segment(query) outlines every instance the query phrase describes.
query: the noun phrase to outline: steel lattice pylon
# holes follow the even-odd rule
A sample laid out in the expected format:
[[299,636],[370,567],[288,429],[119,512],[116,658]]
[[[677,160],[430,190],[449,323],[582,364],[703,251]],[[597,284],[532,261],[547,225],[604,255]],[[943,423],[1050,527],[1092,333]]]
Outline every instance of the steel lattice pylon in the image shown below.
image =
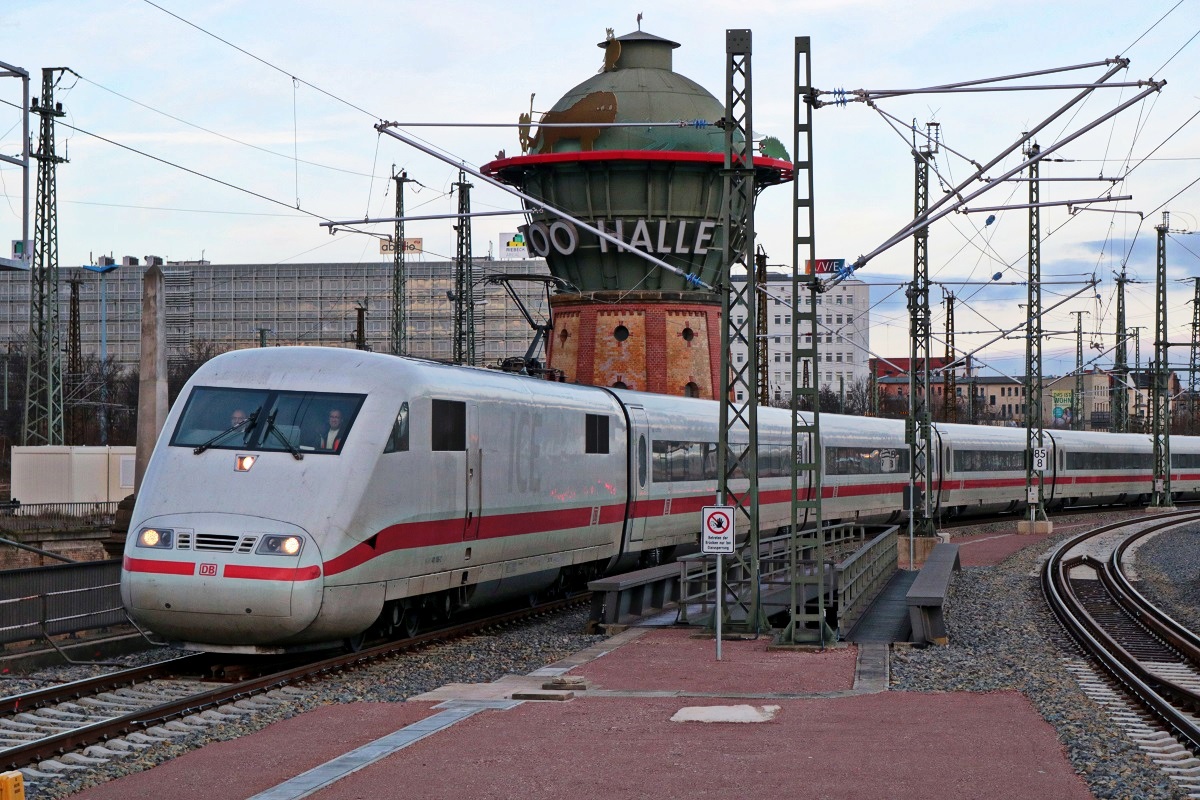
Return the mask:
[[26,396],[22,441],[26,445],[62,445],[64,441],[62,382],[62,351],[59,324],[60,319],[56,195],[56,165],[67,160],[55,154],[55,118],[66,114],[54,104],[55,73],[65,72],[64,68],[45,68],[43,72],[43,87],[40,104],[32,110],[40,116],[39,150],[34,156],[38,161],[38,175],[33,258],[30,277],[30,325],[26,380]]
[[[757,351],[757,358],[758,402],[764,406],[770,403],[769,375],[769,348],[765,346],[758,346]],[[768,258],[766,253],[760,245],[755,256],[755,282],[760,287],[766,287],[768,282]],[[768,328],[768,307],[764,297],[762,302],[757,302],[757,322],[756,331],[761,332],[766,332]]]
[[396,218],[393,244],[394,248],[393,255],[391,340],[392,354],[397,355],[406,355],[408,348],[407,325],[407,299],[406,250],[404,246],[404,184],[413,180],[407,177],[406,170],[392,177],[396,184]]
[[454,283],[453,311],[454,315],[454,339],[453,360],[455,364],[475,365],[475,311],[473,297],[474,283],[471,244],[470,190],[473,186],[466,181],[466,173],[460,170],[459,181],[453,185],[458,193],[458,217],[454,228],[457,232]]
[[1122,433],[1128,432],[1129,423],[1128,408],[1128,334],[1126,328],[1125,286],[1129,279],[1123,270],[1116,278],[1117,291],[1116,306],[1116,345],[1114,354],[1113,383],[1111,402],[1112,416],[1112,431]]
[[[943,417],[946,422],[957,422],[958,416],[957,389],[957,381],[956,370],[954,366],[955,352],[955,325],[954,321],[955,301],[955,296],[953,292],[946,292],[945,298],[946,312],[944,329],[945,333],[945,361],[943,379]],[[972,402],[969,395],[968,402]]]
[[[726,98],[724,128],[723,204],[721,213],[722,249],[722,291],[720,425],[717,456],[718,468],[717,505],[733,506],[737,529],[746,530],[745,540],[735,555],[743,581],[736,587],[726,587],[724,575],[718,576],[718,591],[726,592],[738,617],[730,616],[729,623],[734,628],[761,630],[769,627],[761,606],[758,547],[759,538],[758,455],[757,411],[758,407],[758,321],[757,272],[754,259],[754,186],[751,72],[752,39],[750,30],[732,29],[726,31]],[[749,355],[742,365],[731,364],[730,345],[735,341],[745,342]],[[730,278],[734,263],[744,266],[747,280],[740,287]],[[749,480],[745,492],[733,491],[731,481],[744,477]],[[730,311],[741,304],[747,313],[736,319]]]
[[[833,633],[826,624],[825,536],[823,532],[819,387],[816,369],[818,350],[817,312],[820,284],[814,268],[816,260],[812,120],[815,97],[811,69],[811,45],[809,37],[795,37],[795,60],[794,131],[792,333],[791,405],[793,416],[791,444],[795,462],[791,485],[792,506],[790,521],[789,571],[791,578],[788,622],[779,638],[781,645],[831,641]],[[808,419],[801,411],[807,405]]]
[[1195,283],[1193,303],[1193,318],[1191,326],[1188,405],[1190,433],[1195,434],[1200,432],[1197,428],[1197,394],[1200,383],[1200,277],[1191,278]]
[[1169,228],[1169,212],[1163,212],[1162,223],[1156,227],[1157,238],[1154,360],[1151,366],[1152,429],[1154,467],[1154,488],[1150,508],[1164,509],[1172,507],[1172,495],[1170,461],[1170,394],[1168,384],[1169,373],[1166,274],[1166,239]]
[[[1043,484],[1043,473],[1034,469],[1034,450],[1043,446],[1044,438],[1042,404],[1042,324],[1040,260],[1041,243],[1040,228],[1040,208],[1039,161],[1033,160],[1029,166],[1029,254],[1028,258],[1026,375],[1024,384],[1026,417],[1026,487],[1031,523],[1036,522],[1039,517],[1044,521],[1048,521],[1044,507]],[[1038,144],[1032,144],[1025,152],[1026,157],[1036,156],[1040,150]]]
[[1069,312],[1077,316],[1076,331],[1076,359],[1075,382],[1072,400],[1072,430],[1083,430],[1083,400],[1084,384],[1083,361],[1083,339],[1082,316],[1089,312],[1080,310]]
[[[906,438],[910,446],[910,483],[911,490],[910,523],[916,536],[931,536],[936,532],[931,508],[933,499],[931,476],[934,472],[930,402],[929,361],[930,357],[931,319],[929,303],[928,254],[928,225],[914,231],[914,265],[913,280],[907,292],[910,321],[909,412],[906,422]],[[936,150],[928,143],[913,149],[915,169],[914,222],[923,222],[928,213],[928,186],[929,162]]]

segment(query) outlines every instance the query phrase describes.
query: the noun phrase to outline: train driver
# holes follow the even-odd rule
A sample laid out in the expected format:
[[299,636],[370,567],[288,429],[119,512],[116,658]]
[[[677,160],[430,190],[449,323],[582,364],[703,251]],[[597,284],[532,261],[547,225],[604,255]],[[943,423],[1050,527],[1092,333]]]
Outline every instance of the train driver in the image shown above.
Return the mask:
[[326,431],[321,438],[318,448],[322,449],[335,450],[340,449],[343,432],[341,427],[342,423],[342,413],[338,408],[333,408],[329,410],[328,421],[328,426]]
[[230,419],[230,427],[232,428],[240,426],[247,421],[247,415],[245,411],[239,408],[232,411]]

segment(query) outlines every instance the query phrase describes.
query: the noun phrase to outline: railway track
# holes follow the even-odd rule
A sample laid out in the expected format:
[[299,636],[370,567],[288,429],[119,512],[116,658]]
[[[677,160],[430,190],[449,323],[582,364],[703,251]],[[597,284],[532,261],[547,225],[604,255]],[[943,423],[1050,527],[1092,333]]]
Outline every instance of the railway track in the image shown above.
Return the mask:
[[1164,613],[1138,591],[1135,579],[1125,567],[1129,551],[1140,539],[1169,528],[1200,521],[1200,513],[1191,510],[1103,526],[1064,542],[1049,556],[1042,573],[1043,591],[1053,613],[1086,655],[1083,659],[1069,660],[1066,666],[1089,696],[1107,710],[1116,727],[1121,728],[1183,791],[1200,792],[1200,638]]
[[63,772],[81,770],[196,731],[251,716],[304,692],[303,684],[444,641],[544,616],[588,601],[585,595],[518,610],[512,610],[409,638],[316,660],[261,659],[237,665],[213,654],[197,654],[0,699],[0,770],[21,769],[30,780],[60,776]]

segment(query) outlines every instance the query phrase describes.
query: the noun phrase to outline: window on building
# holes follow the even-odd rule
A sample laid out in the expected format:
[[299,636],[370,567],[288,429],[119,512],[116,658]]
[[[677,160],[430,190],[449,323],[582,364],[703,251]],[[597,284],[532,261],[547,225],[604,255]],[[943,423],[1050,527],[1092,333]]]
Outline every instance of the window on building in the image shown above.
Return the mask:
[[781,316],[779,315],[775,315],[774,318],[774,324],[778,325],[781,324]]
[[847,304],[854,304],[854,298],[853,294],[848,294],[846,300]]
[[836,304],[843,304],[843,295],[839,293],[836,297]]
[[839,351],[836,355],[835,360],[837,363],[841,363],[843,360],[843,354]]

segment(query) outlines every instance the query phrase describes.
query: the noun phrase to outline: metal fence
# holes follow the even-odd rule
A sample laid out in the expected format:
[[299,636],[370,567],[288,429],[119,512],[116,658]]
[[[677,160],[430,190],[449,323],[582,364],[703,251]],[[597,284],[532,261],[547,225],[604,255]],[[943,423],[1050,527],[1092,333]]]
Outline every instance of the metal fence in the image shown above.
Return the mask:
[[107,627],[129,622],[121,603],[119,588],[121,561],[112,560],[48,566],[0,572],[0,645],[37,639],[48,636]]
[[119,501],[106,502],[83,502],[23,504],[16,502],[0,503],[0,532],[20,533],[37,531],[76,530],[85,529],[90,530],[103,529],[113,526]]
[[[897,527],[873,528],[853,523],[840,523],[824,528],[826,563],[817,565],[813,548],[804,548],[793,557],[790,552],[793,540],[788,534],[761,540],[759,552],[759,582],[763,592],[778,604],[791,587],[791,563],[810,576],[823,567],[826,574],[826,588],[837,611],[839,635],[845,635],[897,570]],[[679,610],[679,622],[688,624],[688,604],[698,605],[700,613],[707,616],[715,600],[715,560],[700,553],[677,559],[681,566]],[[726,563],[725,585],[736,587],[744,594],[749,580],[739,562]]]

